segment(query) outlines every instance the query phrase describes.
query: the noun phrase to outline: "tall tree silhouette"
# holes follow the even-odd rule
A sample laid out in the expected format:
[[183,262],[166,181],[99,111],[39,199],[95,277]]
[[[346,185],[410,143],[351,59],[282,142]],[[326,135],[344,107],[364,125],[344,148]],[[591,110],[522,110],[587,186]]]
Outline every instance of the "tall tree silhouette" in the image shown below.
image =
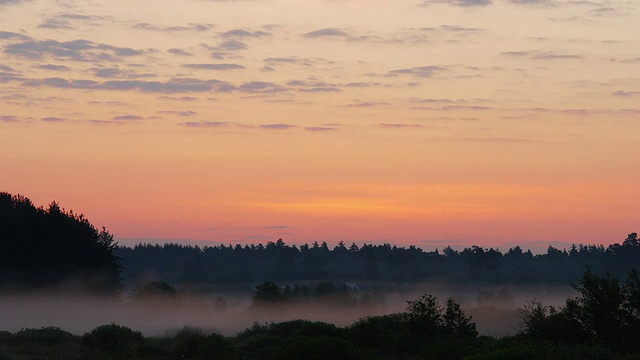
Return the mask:
[[111,234],[105,228],[97,230],[83,215],[62,209],[57,202],[52,202],[47,208],[35,207],[29,199],[23,196],[0,192],[0,273],[0,287],[19,289],[48,288],[48,287],[83,290],[100,293],[117,293],[121,287],[120,278],[120,265],[117,257],[112,252],[116,245]]

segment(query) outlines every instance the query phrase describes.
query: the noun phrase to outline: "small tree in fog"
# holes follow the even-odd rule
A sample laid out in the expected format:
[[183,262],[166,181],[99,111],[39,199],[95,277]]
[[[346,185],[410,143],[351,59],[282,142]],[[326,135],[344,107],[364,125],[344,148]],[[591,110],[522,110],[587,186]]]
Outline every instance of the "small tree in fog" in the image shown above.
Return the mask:
[[253,301],[255,305],[272,305],[282,303],[286,298],[281,292],[277,284],[270,281],[266,281],[261,284],[256,286],[255,291],[253,297]]

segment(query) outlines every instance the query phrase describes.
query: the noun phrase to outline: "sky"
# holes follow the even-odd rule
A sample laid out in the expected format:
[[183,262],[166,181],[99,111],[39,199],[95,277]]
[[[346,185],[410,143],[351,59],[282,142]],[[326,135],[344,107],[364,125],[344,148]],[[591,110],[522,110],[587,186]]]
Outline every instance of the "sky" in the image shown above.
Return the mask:
[[29,197],[37,206],[57,201],[63,207],[84,214],[97,227],[105,226],[121,243],[191,241],[232,244],[263,243],[281,238],[287,243],[336,242],[413,244],[426,248],[475,245],[504,247],[573,243],[617,243],[638,230],[640,207],[640,2],[621,0],[140,0],[128,1],[0,0],[0,190]]

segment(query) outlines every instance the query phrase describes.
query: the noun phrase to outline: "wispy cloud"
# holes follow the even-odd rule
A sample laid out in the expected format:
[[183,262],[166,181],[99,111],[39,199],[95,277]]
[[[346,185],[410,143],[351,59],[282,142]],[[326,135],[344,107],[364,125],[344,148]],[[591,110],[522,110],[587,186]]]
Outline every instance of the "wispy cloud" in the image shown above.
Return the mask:
[[51,57],[57,59],[79,61],[118,61],[123,57],[129,57],[143,54],[145,51],[124,47],[118,47],[81,39],[79,40],[60,42],[55,40],[33,41],[33,40],[17,43],[9,44],[4,47],[4,53],[16,56],[34,59],[41,59],[45,57]]
[[245,67],[241,65],[228,63],[211,64],[209,63],[202,63],[200,64],[186,64],[182,66],[184,67],[193,69],[214,70],[228,70],[245,69]]
[[338,129],[334,127],[322,126],[312,126],[310,127],[305,127],[304,129],[305,131],[316,132],[320,132],[335,131]]
[[536,60],[575,60],[584,59],[584,55],[561,53],[550,51],[509,51],[507,52],[503,52],[501,55],[516,58],[520,58]]
[[234,37],[239,38],[258,38],[267,36],[271,36],[273,34],[262,31],[249,31],[242,29],[235,29],[227,31],[221,33],[219,37],[228,38]]
[[297,127],[294,125],[280,123],[276,123],[274,124],[267,124],[259,125],[259,128],[263,129],[278,130],[286,130]]
[[211,24],[194,23],[190,23],[186,25],[182,26],[167,26],[155,25],[147,23],[138,23],[134,25],[133,24],[132,28],[146,30],[164,32],[183,32],[187,31],[198,32],[204,32],[212,29],[215,26]]
[[491,0],[423,0],[418,6],[429,6],[435,4],[447,4],[456,6],[469,7],[479,7],[491,5],[494,2]]
[[425,78],[429,78],[438,73],[444,71],[444,68],[440,66],[422,66],[418,67],[399,69],[391,71],[387,74],[391,76],[402,75],[410,75],[416,77]]

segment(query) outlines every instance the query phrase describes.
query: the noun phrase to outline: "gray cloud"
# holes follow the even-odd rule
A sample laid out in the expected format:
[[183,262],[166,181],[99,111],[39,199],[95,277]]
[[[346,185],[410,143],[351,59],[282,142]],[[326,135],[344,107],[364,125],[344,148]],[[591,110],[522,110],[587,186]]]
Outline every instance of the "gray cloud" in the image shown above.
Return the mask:
[[0,0],[0,6],[4,6],[15,5],[21,4],[26,2],[29,0]]
[[465,7],[474,7],[491,5],[494,2],[491,0],[425,0],[417,6],[428,6],[434,4],[446,4]]
[[294,125],[279,123],[275,123],[277,124],[267,124],[261,125],[258,127],[264,129],[281,130],[285,130],[297,127]]
[[158,113],[165,114],[171,114],[185,117],[197,115],[197,113],[193,111],[175,111],[172,110],[168,111],[158,111]]
[[17,122],[21,121],[18,119],[18,117],[11,115],[0,115],[0,122]]
[[37,68],[46,70],[55,71],[69,71],[73,69],[63,65],[45,64],[46,65],[41,65],[37,66]]
[[321,81],[292,80],[285,84],[289,86],[296,87],[298,91],[315,93],[322,92],[339,92],[340,90],[337,85]]
[[248,47],[245,43],[232,39],[228,40],[226,40],[220,43],[216,49],[218,50],[233,51],[237,51],[247,49]]
[[245,67],[241,65],[235,64],[226,63],[223,63],[219,64],[186,64],[182,66],[184,67],[193,69],[216,70],[226,70],[245,69]]
[[304,130],[314,132],[320,132],[333,131],[338,130],[334,127],[316,126],[312,127],[305,127]]
[[557,53],[549,51],[510,51],[508,52],[503,52],[501,55],[516,58],[520,58],[536,60],[569,60],[584,59],[584,56],[575,54],[569,54]]
[[179,123],[178,125],[182,126],[193,127],[224,127],[229,125],[229,123],[227,122],[220,122],[204,121],[202,122],[187,122]]
[[190,23],[185,26],[162,26],[154,25],[147,23],[138,23],[134,25],[133,24],[132,28],[145,30],[165,32],[182,32],[187,31],[202,32],[210,30],[214,26],[210,24]]
[[221,33],[220,36],[226,38],[232,37],[247,38],[253,38],[267,36],[271,36],[271,34],[263,31],[255,31],[253,32],[241,29],[234,29]]
[[51,29],[74,29],[74,27],[67,21],[63,19],[55,18],[46,18],[42,23],[38,25],[38,28]]
[[180,56],[193,56],[194,54],[185,50],[177,48],[173,48],[168,50],[169,53]]
[[124,91],[131,90],[154,93],[206,92],[213,91],[222,92],[228,92],[233,91],[237,88],[224,81],[216,80],[203,80],[187,78],[175,78],[165,82],[157,81],[121,80],[117,80],[101,82],[90,80],[69,80],[55,77],[57,78],[35,79],[25,81],[23,85],[30,86],[43,86],[57,88],[77,89],[100,90],[119,90]]
[[28,40],[32,39],[30,37],[26,35],[13,32],[1,31],[0,32],[0,39],[7,39],[23,40]]
[[251,81],[253,82],[248,82],[244,83],[238,87],[240,91],[251,93],[278,93],[283,92],[289,89],[285,87],[271,82]]
[[325,29],[321,29],[309,32],[302,35],[303,36],[309,38],[335,37],[349,37],[350,35],[349,33],[341,29],[337,28],[323,28]]
[[108,61],[115,61],[121,58],[143,54],[143,51],[122,47],[117,47],[105,44],[80,39],[66,42],[59,42],[55,40],[33,41],[27,41],[19,43],[10,44],[4,47],[4,52],[12,55],[34,59],[40,59],[46,56],[62,59],[78,61],[97,61],[101,60]]
[[123,115],[114,117],[111,119],[118,121],[127,121],[138,120],[142,120],[145,118],[140,116],[129,114],[125,115]]
[[619,90],[615,92],[614,91],[613,96],[620,97],[631,97],[635,96],[640,95],[640,91],[625,91]]
[[382,123],[378,125],[382,128],[389,128],[393,129],[406,128],[420,128],[424,127],[424,125],[416,124],[411,124],[391,123]]
[[394,70],[390,71],[388,74],[392,76],[399,75],[409,75],[417,77],[426,78],[432,77],[436,73],[440,72],[444,70],[444,68],[439,66],[421,66],[423,67],[418,67],[402,69]]
[[46,118],[42,118],[41,121],[50,122],[61,122],[65,121],[65,119],[57,117],[44,117]]

